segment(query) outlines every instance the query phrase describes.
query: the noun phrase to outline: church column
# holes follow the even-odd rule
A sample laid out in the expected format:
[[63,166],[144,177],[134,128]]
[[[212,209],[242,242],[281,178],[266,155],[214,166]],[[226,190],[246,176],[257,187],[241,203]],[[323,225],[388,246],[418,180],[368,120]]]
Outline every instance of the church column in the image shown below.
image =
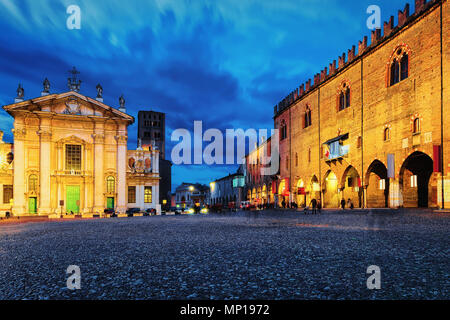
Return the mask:
[[38,215],[46,215],[51,214],[51,198],[50,179],[51,169],[50,171],[51,163],[51,140],[52,134],[49,130],[49,128],[42,127],[38,132],[40,139],[40,199],[38,211]]
[[12,211],[14,215],[20,215],[24,214],[26,209],[25,196],[25,149],[25,141],[26,133],[25,129],[13,129],[14,139],[14,173],[13,196],[14,198],[13,203],[13,207]]
[[122,213],[126,213],[126,193],[125,195],[126,189],[126,166],[127,144],[127,136],[123,133],[120,135],[116,136],[117,144],[117,203],[116,207],[118,212]]
[[104,134],[103,130],[96,130],[96,133],[92,136],[94,141],[94,202],[93,213],[103,213],[105,208],[104,197],[104,184],[105,186],[104,177],[104,167],[103,169],[104,159],[103,157],[104,153]]

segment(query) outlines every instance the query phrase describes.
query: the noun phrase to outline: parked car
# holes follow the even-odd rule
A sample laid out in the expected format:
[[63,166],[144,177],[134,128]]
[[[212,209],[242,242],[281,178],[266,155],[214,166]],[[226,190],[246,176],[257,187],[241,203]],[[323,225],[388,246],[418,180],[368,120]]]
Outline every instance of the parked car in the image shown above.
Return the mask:
[[152,208],[150,208],[146,210],[144,214],[144,216],[152,215],[156,215],[157,213],[156,209]]
[[141,209],[139,208],[131,208],[127,209],[126,214],[129,216],[127,217],[132,217],[133,215],[141,212]]
[[170,207],[170,212],[174,212],[176,216],[177,215],[180,215],[182,212],[180,208],[176,207]]

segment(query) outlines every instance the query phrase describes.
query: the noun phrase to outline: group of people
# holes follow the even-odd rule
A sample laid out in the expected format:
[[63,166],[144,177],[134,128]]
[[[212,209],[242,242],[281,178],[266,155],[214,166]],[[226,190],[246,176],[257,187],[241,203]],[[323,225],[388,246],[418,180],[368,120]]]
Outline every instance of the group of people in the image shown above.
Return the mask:
[[[309,205],[310,206],[305,207],[304,209],[304,213],[308,215],[310,208],[312,214],[320,214],[322,209],[322,205],[320,200],[312,199]],[[347,200],[343,199],[340,201],[340,205],[342,210],[345,210],[346,206],[352,210],[354,209],[354,205],[351,199],[350,198],[346,201]],[[294,202],[290,204],[290,208],[294,208],[297,209],[298,205]],[[283,198],[282,204],[282,208],[286,208],[286,203],[284,199]]]
[[348,205],[346,206],[352,210],[354,209],[354,205],[350,198],[349,198],[346,203],[345,199],[342,199],[340,203],[341,205],[342,210],[345,210],[346,204]]

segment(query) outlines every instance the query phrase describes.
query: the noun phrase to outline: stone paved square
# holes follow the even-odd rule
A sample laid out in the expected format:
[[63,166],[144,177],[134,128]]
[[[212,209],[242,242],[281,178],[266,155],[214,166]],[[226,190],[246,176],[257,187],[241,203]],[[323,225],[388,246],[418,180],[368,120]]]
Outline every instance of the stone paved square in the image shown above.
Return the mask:
[[[43,222],[19,224],[0,224],[0,299],[248,299],[449,299],[449,240],[450,216],[429,211],[405,211],[380,213],[327,211],[318,217],[295,212],[266,211],[262,212],[241,212],[232,214],[195,216],[191,215]],[[66,286],[68,265],[78,265],[81,270],[81,290],[70,291]],[[371,264],[381,267],[381,290],[368,290],[366,270]]]

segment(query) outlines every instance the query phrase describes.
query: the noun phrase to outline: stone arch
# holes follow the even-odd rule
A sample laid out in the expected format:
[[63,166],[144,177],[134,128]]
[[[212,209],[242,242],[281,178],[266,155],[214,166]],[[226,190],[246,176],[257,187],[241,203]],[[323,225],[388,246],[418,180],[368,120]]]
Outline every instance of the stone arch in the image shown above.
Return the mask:
[[328,208],[338,208],[339,206],[338,183],[338,179],[336,175],[332,170],[328,170],[324,177],[323,188],[323,207]]
[[360,176],[358,172],[354,167],[350,165],[346,169],[342,177],[341,183],[342,197],[347,202],[349,198],[355,207],[362,207],[362,197],[363,191]]
[[437,194],[436,179],[431,179],[433,172],[433,161],[430,156],[423,152],[415,151],[406,158],[400,170],[399,179],[400,189],[403,199],[403,206],[415,208],[420,207],[432,207],[437,206]]
[[389,179],[387,175],[387,168],[382,161],[375,159],[369,166],[366,173],[364,181],[365,181],[366,195],[366,206],[369,208],[381,208],[389,206],[388,202],[389,196]]
[[297,189],[296,192],[297,196],[296,198],[296,202],[299,207],[305,207],[306,205],[306,186],[303,180],[303,179],[300,178],[297,182],[297,186],[296,184]]
[[314,199],[318,200],[321,198],[320,193],[320,185],[319,180],[316,175],[313,175],[310,180],[306,187],[306,205],[308,206],[310,203],[312,199]]

